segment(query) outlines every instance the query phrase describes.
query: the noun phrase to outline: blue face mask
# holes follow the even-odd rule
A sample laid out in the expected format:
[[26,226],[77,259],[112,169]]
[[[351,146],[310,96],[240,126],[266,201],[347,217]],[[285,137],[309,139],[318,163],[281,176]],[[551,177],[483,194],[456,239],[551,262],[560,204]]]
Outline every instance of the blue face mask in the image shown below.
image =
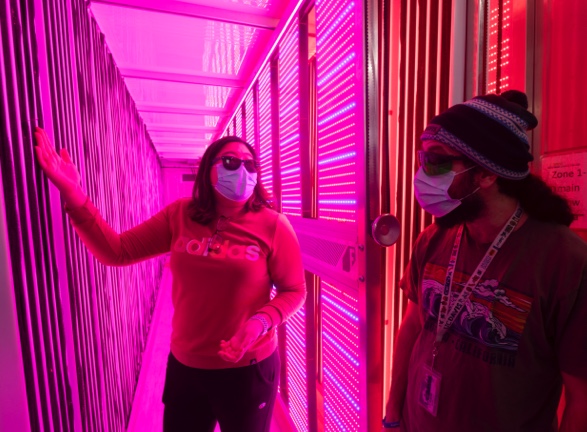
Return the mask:
[[438,175],[432,176],[428,176],[421,167],[415,175],[414,182],[415,197],[422,208],[436,217],[441,217],[446,215],[461,205],[463,200],[479,190],[479,187],[474,191],[465,197],[458,199],[451,198],[448,191],[456,176],[475,168],[471,167],[463,171],[457,173],[453,171]]
[[251,196],[257,183],[257,173],[251,173],[246,170],[244,164],[234,171],[228,170],[221,164],[216,166],[218,178],[215,188],[221,195],[230,200],[239,202],[248,200]]

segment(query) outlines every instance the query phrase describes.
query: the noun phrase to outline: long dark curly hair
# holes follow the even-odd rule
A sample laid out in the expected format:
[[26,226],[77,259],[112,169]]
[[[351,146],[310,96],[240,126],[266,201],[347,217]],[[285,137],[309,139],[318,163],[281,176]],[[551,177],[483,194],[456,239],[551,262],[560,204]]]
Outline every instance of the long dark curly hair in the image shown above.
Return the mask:
[[[213,142],[205,151],[200,162],[193,189],[192,196],[192,200],[188,208],[190,218],[195,221],[203,225],[208,224],[218,216],[216,212],[216,199],[210,179],[210,175],[214,160],[218,154],[227,144],[236,142],[246,145],[253,157],[256,163],[258,163],[258,159],[253,147],[241,138],[234,136],[225,136]],[[261,172],[258,170],[257,182],[252,195],[246,203],[245,208],[246,211],[259,211],[264,207],[272,208],[268,192],[264,188],[261,181]]]
[[540,221],[564,225],[568,226],[574,221],[575,217],[567,200],[553,191],[540,177],[532,174],[521,180],[510,180],[498,177],[497,184],[501,193],[517,199],[524,210],[529,216]]

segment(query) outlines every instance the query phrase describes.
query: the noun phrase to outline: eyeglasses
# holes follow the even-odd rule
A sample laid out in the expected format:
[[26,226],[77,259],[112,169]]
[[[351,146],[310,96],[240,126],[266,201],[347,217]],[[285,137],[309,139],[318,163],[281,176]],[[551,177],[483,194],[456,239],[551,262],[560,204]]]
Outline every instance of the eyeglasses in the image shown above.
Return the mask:
[[259,165],[252,159],[248,159],[244,160],[236,157],[226,155],[228,156],[221,156],[213,160],[214,164],[221,160],[225,169],[232,171],[238,170],[243,162],[245,167],[248,172],[253,173],[257,172]]
[[419,163],[426,175],[431,176],[435,176],[445,174],[452,170],[453,162],[458,160],[463,161],[467,159],[463,156],[457,156],[438,153],[423,151],[418,151],[418,157]]
[[208,243],[208,251],[211,252],[218,253],[224,241],[220,233],[226,229],[231,219],[221,215],[216,224],[216,228],[214,234],[209,238]]

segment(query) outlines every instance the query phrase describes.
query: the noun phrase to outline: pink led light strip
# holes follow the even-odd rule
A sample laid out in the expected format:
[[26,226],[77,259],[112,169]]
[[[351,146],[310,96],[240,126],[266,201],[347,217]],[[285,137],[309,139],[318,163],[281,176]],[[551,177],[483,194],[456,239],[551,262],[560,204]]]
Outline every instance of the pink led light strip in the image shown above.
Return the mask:
[[305,307],[287,321],[286,326],[286,345],[289,410],[290,416],[299,432],[308,432],[308,411],[307,388],[307,379],[305,367],[306,363],[305,326]]
[[253,92],[252,91],[247,94],[245,101],[245,130],[244,139],[255,148],[256,147],[255,120],[256,115],[255,111],[254,98]]
[[222,134],[225,136],[234,136],[235,134],[232,120],[227,126],[224,133]]
[[284,214],[295,216],[301,216],[301,186],[299,153],[298,149],[300,136],[299,131],[300,118],[299,109],[299,26],[297,17],[288,29],[280,45],[279,52],[279,82],[280,98],[279,102],[280,114],[280,152],[282,188],[282,210]]
[[[263,60],[251,75],[251,78],[245,93],[248,92],[257,81],[263,67],[270,62],[270,59],[274,53],[274,49],[281,43],[284,34],[294,20],[297,20],[297,14],[299,10],[304,2],[304,0],[298,0],[289,3],[282,16],[289,17],[285,20],[282,20],[275,31],[270,43],[266,48],[261,56]],[[242,102],[242,98],[237,104],[237,106]],[[228,128],[228,126],[225,126],[225,133]],[[228,123],[232,122],[232,117],[231,119]]]
[[[504,1],[501,11],[497,0],[491,0],[490,5],[488,37],[488,42],[487,93],[501,93],[509,87],[509,58],[511,46],[511,28],[512,6],[512,0],[508,0]],[[501,24],[500,21],[500,13],[501,15]]]
[[235,130],[235,134],[236,136],[241,138],[244,136],[243,131],[243,124],[242,107],[241,105],[237,111],[235,118],[235,123],[236,127]]
[[323,0],[316,3],[317,25],[317,57],[318,139],[318,218],[343,222],[356,222],[356,208],[357,204],[355,180],[357,149],[362,140],[362,109],[361,94],[357,78],[360,72],[361,46],[357,42],[360,38],[361,30],[357,25],[357,19],[361,9],[355,2],[347,0]]
[[270,68],[270,63],[266,62],[263,66],[259,76],[258,93],[260,139],[259,154],[261,166],[261,177],[263,184],[268,192],[273,196],[273,168],[272,133],[271,110],[271,91]]

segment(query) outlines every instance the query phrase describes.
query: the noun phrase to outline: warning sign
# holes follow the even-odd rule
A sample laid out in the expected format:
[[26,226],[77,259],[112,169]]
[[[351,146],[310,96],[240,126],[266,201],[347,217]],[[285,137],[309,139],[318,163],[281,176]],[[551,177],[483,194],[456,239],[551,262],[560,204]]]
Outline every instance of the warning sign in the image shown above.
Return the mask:
[[544,156],[542,159],[542,175],[544,180],[552,187],[554,191],[568,199],[574,214],[577,215],[577,219],[571,226],[571,228],[580,229],[587,229],[587,152],[571,153],[562,155]]

